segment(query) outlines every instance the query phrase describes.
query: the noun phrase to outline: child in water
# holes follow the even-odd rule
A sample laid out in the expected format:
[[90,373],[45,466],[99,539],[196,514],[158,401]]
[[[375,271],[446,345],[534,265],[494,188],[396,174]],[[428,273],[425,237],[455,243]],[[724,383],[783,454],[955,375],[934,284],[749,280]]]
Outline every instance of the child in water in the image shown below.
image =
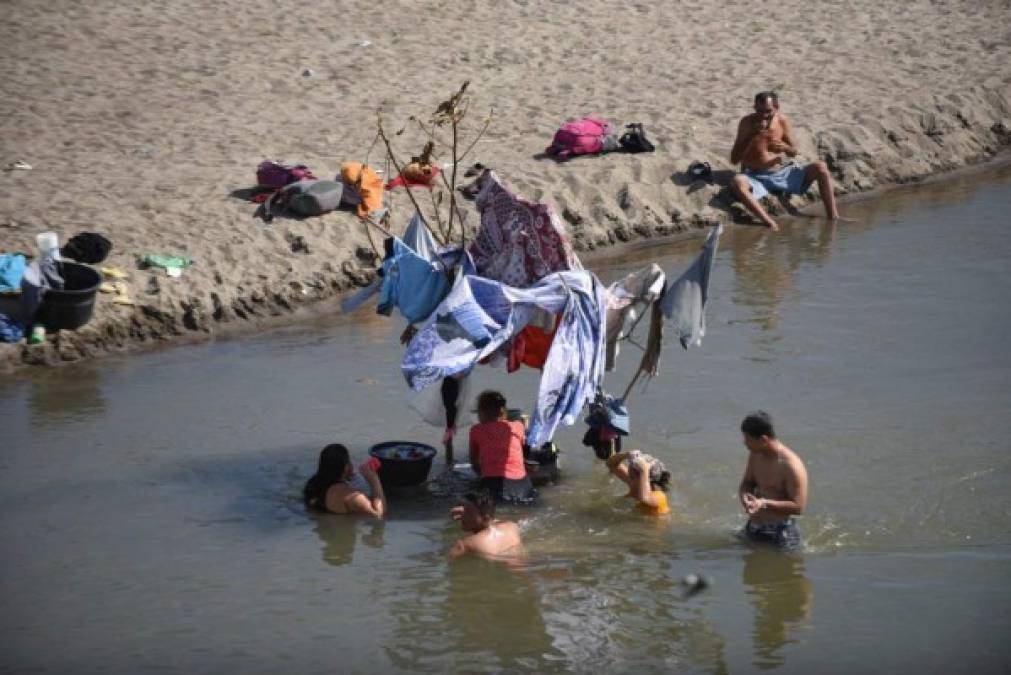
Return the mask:
[[667,497],[665,492],[668,488],[670,474],[660,461],[638,450],[630,450],[614,454],[606,461],[609,471],[629,486],[629,492],[626,496],[636,500],[636,507],[640,512],[651,515],[664,515],[670,512]]
[[519,557],[523,552],[519,526],[514,522],[495,519],[495,502],[490,493],[482,491],[465,495],[463,505],[453,507],[450,512],[452,518],[460,523],[462,529],[469,533],[454,544],[448,554],[451,560],[469,553],[492,558]]
[[507,421],[506,398],[497,391],[488,390],[481,393],[477,400],[477,411],[479,423],[471,427],[469,441],[471,466],[480,477],[482,488],[487,489],[497,501],[529,503],[537,496],[525,469],[523,451],[525,428],[521,421]]

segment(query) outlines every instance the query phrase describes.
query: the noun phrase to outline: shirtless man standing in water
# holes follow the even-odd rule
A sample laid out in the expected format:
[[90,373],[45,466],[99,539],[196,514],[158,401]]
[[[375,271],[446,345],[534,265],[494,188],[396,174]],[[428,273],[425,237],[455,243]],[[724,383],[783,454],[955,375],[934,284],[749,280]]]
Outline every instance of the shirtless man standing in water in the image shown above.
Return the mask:
[[739,499],[749,519],[743,533],[749,540],[769,542],[785,550],[795,550],[801,546],[800,535],[792,517],[802,514],[806,506],[808,490],[808,478],[806,469],[801,459],[776,437],[771,418],[766,412],[758,411],[748,415],[743,421],[741,427],[744,443],[749,451],[749,458],[739,489]]
[[519,527],[515,522],[494,519],[496,502],[487,489],[482,491],[465,495],[463,505],[454,507],[450,511],[452,519],[460,522],[462,529],[470,533],[455,543],[448,555],[452,559],[471,553],[494,559],[506,559],[519,557],[523,553]]
[[777,230],[778,226],[762,207],[759,200],[771,191],[802,194],[817,180],[828,219],[839,219],[831,179],[826,163],[821,161],[802,166],[784,164],[781,155],[792,158],[797,155],[793,139],[792,127],[788,119],[779,112],[778,96],[775,92],[767,91],[755,95],[754,112],[741,119],[730,159],[732,164],[740,164],[745,171],[734,176],[732,183],[733,192],[756,217],[770,229]]

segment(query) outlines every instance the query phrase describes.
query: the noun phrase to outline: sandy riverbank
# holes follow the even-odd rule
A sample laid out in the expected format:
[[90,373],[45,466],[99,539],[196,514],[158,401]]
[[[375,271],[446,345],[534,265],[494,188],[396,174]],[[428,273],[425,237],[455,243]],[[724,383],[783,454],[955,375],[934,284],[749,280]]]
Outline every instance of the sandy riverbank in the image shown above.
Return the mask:
[[[0,173],[0,250],[33,250],[35,233],[53,229],[65,239],[86,229],[109,236],[115,248],[107,263],[128,270],[135,307],[118,306],[103,296],[89,326],[51,338],[45,346],[0,345],[0,370],[26,363],[56,363],[165,340],[206,336],[228,327],[253,330],[263,318],[328,308],[323,301],[366,281],[375,266],[367,236],[353,215],[341,212],[303,221],[280,219],[268,226],[253,218],[254,206],[231,195],[252,185],[256,163],[271,156],[303,161],[322,177],[335,173],[343,160],[364,159],[375,133],[375,108],[382,106],[391,128],[399,128],[410,114],[426,115],[465,79],[472,80],[471,128],[492,108],[495,122],[470,159],[490,164],[520,194],[552,202],[567,220],[576,249],[587,251],[625,241],[672,235],[707,220],[735,218],[722,186],[691,185],[682,174],[693,158],[710,162],[721,176],[729,175],[728,153],[738,121],[756,90],[776,88],[797,132],[802,159],[829,161],[841,195],[908,181],[988,159],[1011,142],[1011,53],[1007,2],[781,2],[762,5],[694,2],[618,5],[595,0],[574,5],[539,3],[346,3],[342,6],[230,0],[209,4],[189,0],[167,3],[7,2],[7,20],[1,29],[0,165],[23,160],[34,168]],[[536,159],[561,121],[592,112],[618,123],[642,122],[659,149],[650,155],[608,155],[561,164]],[[192,255],[198,262],[179,279],[137,269],[136,256],[152,252]],[[405,225],[412,209],[402,190],[390,194],[396,231]],[[381,150],[375,146],[370,159],[382,168]]]

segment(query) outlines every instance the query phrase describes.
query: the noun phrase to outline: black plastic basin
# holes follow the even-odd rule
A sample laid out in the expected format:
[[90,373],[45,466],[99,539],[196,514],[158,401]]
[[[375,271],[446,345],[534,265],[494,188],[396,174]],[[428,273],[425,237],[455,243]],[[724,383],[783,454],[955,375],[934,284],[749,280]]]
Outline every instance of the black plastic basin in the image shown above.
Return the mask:
[[35,321],[45,326],[47,330],[74,330],[88,323],[92,316],[97,291],[102,282],[101,273],[86,265],[67,261],[57,264],[65,283],[62,290],[50,289],[46,291],[36,314]]
[[384,486],[406,487],[419,485],[426,482],[434,457],[438,454],[434,447],[411,441],[390,441],[373,445],[369,450],[369,455],[380,460],[381,465],[378,474],[380,480]]

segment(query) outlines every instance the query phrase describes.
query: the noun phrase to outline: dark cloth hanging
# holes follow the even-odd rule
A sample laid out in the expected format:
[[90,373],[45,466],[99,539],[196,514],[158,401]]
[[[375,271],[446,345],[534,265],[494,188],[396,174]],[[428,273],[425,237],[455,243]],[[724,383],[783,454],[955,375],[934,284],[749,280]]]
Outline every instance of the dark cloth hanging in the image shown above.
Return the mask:
[[71,238],[60,250],[61,257],[87,264],[96,264],[105,260],[112,248],[112,242],[100,234],[89,232],[83,232]]

